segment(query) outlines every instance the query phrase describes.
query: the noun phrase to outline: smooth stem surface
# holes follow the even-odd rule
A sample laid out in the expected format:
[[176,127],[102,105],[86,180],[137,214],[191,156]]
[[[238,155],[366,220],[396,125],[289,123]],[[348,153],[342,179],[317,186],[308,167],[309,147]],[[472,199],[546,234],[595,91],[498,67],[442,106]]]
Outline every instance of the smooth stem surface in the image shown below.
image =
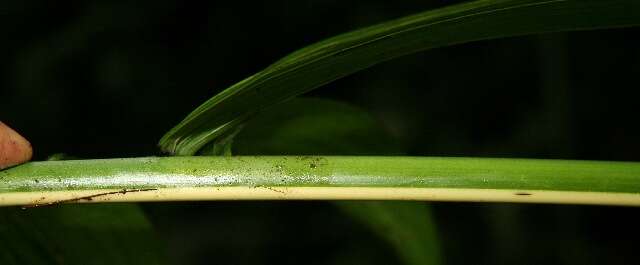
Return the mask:
[[68,202],[101,201],[227,200],[248,199],[359,199],[416,200],[489,201],[603,204],[618,205],[640,205],[640,162],[624,162],[477,158],[397,157],[246,156],[232,157],[153,157],[118,159],[32,162],[0,172],[0,205],[42,205]]

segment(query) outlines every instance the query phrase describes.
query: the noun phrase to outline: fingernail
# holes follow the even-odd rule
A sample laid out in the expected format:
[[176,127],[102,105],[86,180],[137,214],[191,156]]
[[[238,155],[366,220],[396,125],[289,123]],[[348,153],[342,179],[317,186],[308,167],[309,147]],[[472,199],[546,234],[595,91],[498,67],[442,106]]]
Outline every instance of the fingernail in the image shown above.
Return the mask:
[[32,149],[31,145],[27,140],[5,124],[0,121],[0,169],[20,164],[26,162],[30,160],[32,156]]

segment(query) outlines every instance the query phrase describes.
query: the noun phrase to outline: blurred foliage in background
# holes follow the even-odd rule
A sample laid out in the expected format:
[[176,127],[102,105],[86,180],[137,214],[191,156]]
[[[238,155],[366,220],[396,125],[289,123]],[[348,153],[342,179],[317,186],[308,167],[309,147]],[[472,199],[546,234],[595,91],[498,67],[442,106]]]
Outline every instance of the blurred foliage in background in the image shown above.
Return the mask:
[[[126,3],[118,1],[5,1],[0,4],[0,58],[0,119],[20,131],[34,144],[36,160],[60,151],[84,158],[128,157],[156,155],[158,138],[194,108],[219,91],[266,66],[290,52],[324,38],[367,25],[461,1],[322,1],[248,2],[138,1]],[[380,120],[410,155],[555,158],[640,161],[640,127],[638,123],[640,60],[640,32],[639,28],[551,34],[479,42],[432,50],[388,62],[317,89],[310,95],[345,101],[367,110]],[[390,264],[398,261],[381,240],[325,202],[212,202],[143,204],[151,220],[166,243],[174,264],[353,264]],[[510,264],[627,264],[637,256],[640,216],[637,208],[463,203],[433,203],[446,264]]]

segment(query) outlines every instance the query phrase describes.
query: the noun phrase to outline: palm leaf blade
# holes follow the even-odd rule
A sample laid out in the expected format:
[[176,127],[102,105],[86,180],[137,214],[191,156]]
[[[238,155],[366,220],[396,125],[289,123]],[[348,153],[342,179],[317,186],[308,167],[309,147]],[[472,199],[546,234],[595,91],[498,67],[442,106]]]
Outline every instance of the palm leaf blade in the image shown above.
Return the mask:
[[249,116],[269,106],[286,100],[337,79],[384,61],[404,55],[424,50],[472,41],[547,32],[578,30],[631,26],[640,24],[640,2],[632,0],[581,0],[577,1],[569,0],[543,1],[535,0],[486,0],[467,3],[430,11],[373,26],[334,37],[295,52],[257,73],[230,87],[212,98],[196,109],[161,139],[159,145],[163,151],[180,155],[192,155],[209,142],[216,139],[238,125]]

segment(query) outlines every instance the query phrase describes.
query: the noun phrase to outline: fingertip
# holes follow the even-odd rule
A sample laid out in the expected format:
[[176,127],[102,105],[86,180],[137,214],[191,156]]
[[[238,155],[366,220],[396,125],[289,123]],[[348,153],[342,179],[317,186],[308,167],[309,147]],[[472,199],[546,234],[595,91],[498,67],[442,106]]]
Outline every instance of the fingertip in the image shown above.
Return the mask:
[[33,150],[30,142],[23,137],[4,123],[0,122],[0,169],[20,164],[28,161],[32,159],[33,154]]

